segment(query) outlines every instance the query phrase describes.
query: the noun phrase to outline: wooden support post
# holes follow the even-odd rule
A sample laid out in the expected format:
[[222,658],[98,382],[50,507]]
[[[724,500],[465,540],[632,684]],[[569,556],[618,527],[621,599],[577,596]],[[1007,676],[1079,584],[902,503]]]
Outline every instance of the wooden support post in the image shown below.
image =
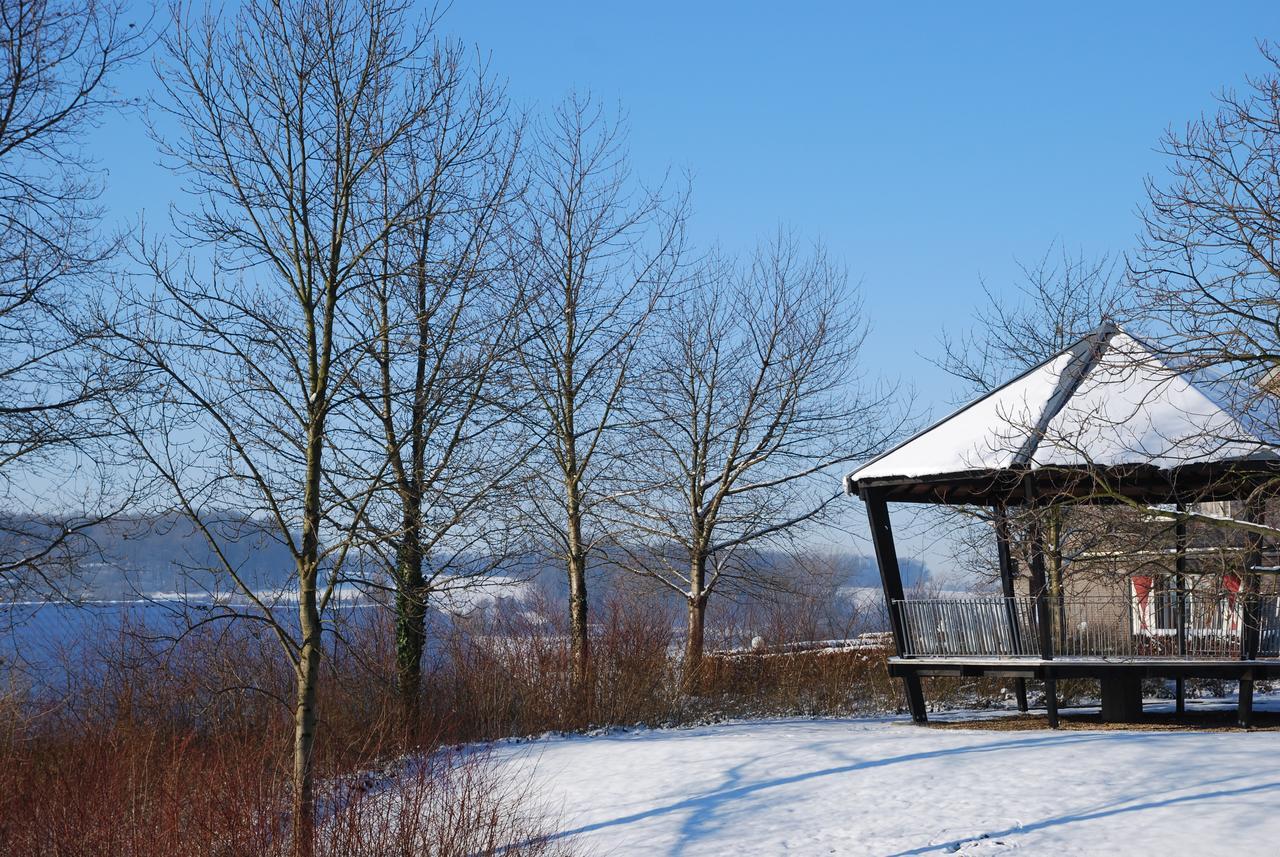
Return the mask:
[[[1177,639],[1178,657],[1185,659],[1187,655],[1186,572],[1187,529],[1185,519],[1181,516],[1185,510],[1184,504],[1180,502],[1175,506],[1179,515],[1175,524],[1175,585],[1177,620]],[[1185,711],[1185,679],[1180,676],[1175,679],[1176,713],[1181,716]]]
[[[901,657],[908,657],[907,634],[900,602],[905,598],[887,504],[883,493],[874,489],[864,488],[860,493],[867,510],[872,538],[897,655]],[[903,677],[909,707],[914,723],[923,724],[927,722],[927,714],[919,676],[911,671]]]
[[[1246,536],[1247,547],[1245,552],[1242,572],[1240,597],[1242,601],[1241,654],[1243,660],[1257,659],[1261,638],[1258,576],[1254,569],[1261,561],[1262,535],[1250,532]],[[1244,520],[1253,523],[1261,522],[1263,515],[1260,501],[1251,497],[1244,501]]]
[[1143,705],[1142,700],[1142,679],[1137,675],[1122,675],[1101,678],[1101,715],[1104,722],[1119,723],[1130,723],[1138,721],[1141,717]]
[[[998,561],[1012,653],[1016,655],[1022,653],[1021,631],[1018,623],[1015,582],[1016,572],[1010,549],[1010,535],[1007,511],[1004,505],[996,505],[993,510],[997,543]],[[1026,679],[1016,677],[1014,684],[1018,710],[1025,713],[1028,709],[1026,690]]]
[[1031,481],[1028,477],[1024,482],[1027,499],[1027,507],[1032,513],[1029,517],[1029,531],[1028,538],[1031,587],[1035,600],[1040,650],[1042,660],[1053,660],[1053,644],[1052,619],[1046,575],[1040,522],[1035,513],[1035,507]]
[[[1032,593],[1035,597],[1035,602],[1041,658],[1045,661],[1053,660],[1053,639],[1052,620],[1045,569],[1041,525],[1036,514],[1036,505],[1032,481],[1029,475],[1024,480],[1024,489],[1028,508],[1032,513],[1029,517],[1029,561]],[[1056,681],[1050,669],[1046,667],[1044,685],[1049,727],[1056,729],[1059,723],[1057,706]]]
[[1243,678],[1239,681],[1238,698],[1238,724],[1244,728],[1248,728],[1252,725],[1253,705],[1253,679]]
[[1015,678],[1014,681],[1016,705],[1020,713],[1026,713],[1029,709],[1026,686],[1026,678]]

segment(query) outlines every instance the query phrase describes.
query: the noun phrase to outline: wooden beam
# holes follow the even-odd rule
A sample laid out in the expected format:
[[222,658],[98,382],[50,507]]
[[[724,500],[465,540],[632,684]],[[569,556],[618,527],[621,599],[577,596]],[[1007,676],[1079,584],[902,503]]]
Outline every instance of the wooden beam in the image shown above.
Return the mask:
[[882,589],[888,610],[891,629],[895,643],[896,654],[900,657],[907,656],[905,630],[901,620],[901,614],[896,605],[905,597],[887,505],[882,492],[872,489],[863,489],[862,498],[867,510],[872,542],[882,585]]
[[1239,682],[1238,697],[1238,724],[1244,728],[1248,728],[1252,725],[1253,707],[1253,679],[1242,678]]
[[[1175,523],[1175,584],[1177,619],[1177,643],[1179,657],[1185,658],[1187,653],[1186,577],[1187,528],[1185,519],[1178,517]],[[1180,715],[1185,712],[1185,680],[1179,676],[1175,681],[1176,713]],[[1185,504],[1178,502],[1175,508],[1179,514],[1185,512]]]
[[1028,519],[1029,532],[1028,537],[1030,575],[1032,592],[1035,601],[1041,659],[1048,661],[1053,659],[1052,619],[1048,597],[1048,586],[1045,572],[1041,524],[1037,516],[1032,482],[1029,475],[1024,481],[1027,502],[1026,507],[1032,513]]
[[1046,708],[1049,727],[1053,729],[1059,728],[1058,700],[1056,689],[1056,679],[1050,673],[1044,680],[1044,687],[1046,699]]
[[[1053,647],[1050,606],[1048,600],[1048,589],[1044,563],[1041,523],[1036,513],[1036,497],[1032,479],[1029,472],[1024,478],[1023,483],[1026,508],[1032,513],[1028,519],[1028,529],[1029,565],[1032,593],[1035,597],[1035,602],[1041,658],[1045,661],[1053,661]],[[1050,728],[1057,729],[1059,724],[1056,685],[1056,680],[1049,667],[1045,668],[1044,687],[1047,715]]]
[[[998,505],[993,508],[997,546],[999,568],[1011,644],[1015,653],[1020,654],[1022,649],[1021,636],[1017,615],[1015,582],[1016,570],[1010,547],[1010,534],[1007,510],[1004,505]],[[1028,708],[1025,678],[1016,678],[1013,683],[1019,712],[1026,712]]]
[[[1242,600],[1241,660],[1255,660],[1258,655],[1260,640],[1259,589],[1258,575],[1252,569],[1260,563],[1262,544],[1261,534],[1251,532],[1246,534],[1246,549],[1244,553],[1240,596]],[[1245,500],[1243,512],[1245,521],[1256,523],[1261,522],[1264,513],[1260,501],[1251,497]]]
[[[876,489],[863,488],[861,492],[861,498],[866,506],[873,544],[897,654],[901,658],[909,657],[906,644],[906,632],[899,604],[905,597],[891,524],[884,492]],[[919,676],[912,673],[903,677],[908,704],[914,723],[923,724],[927,722],[927,714]]]

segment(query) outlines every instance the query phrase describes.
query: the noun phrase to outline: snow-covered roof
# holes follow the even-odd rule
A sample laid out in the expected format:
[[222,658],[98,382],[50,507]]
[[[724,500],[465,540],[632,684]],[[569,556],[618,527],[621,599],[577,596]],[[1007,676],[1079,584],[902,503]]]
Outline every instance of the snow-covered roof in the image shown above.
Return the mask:
[[971,403],[851,473],[845,480],[850,492],[860,483],[914,479],[931,481],[970,474],[1055,467],[1107,467],[1141,465],[1167,470],[1191,464],[1249,460],[1280,460],[1277,448],[1253,435],[1182,373],[1170,368],[1150,347],[1110,322],[1048,360]]

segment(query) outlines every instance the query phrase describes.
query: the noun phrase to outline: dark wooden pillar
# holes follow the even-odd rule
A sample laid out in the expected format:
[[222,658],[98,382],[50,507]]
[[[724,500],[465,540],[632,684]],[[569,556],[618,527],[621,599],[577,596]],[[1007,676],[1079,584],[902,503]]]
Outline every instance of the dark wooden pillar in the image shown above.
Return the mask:
[[[1022,653],[1021,631],[1018,620],[1015,583],[1016,571],[1011,552],[1009,523],[1006,509],[1002,504],[993,508],[997,543],[998,561],[1011,645],[1015,655]],[[1016,700],[1019,711],[1024,712],[1028,710],[1025,678],[1014,678]]]
[[[1029,516],[1028,525],[1029,567],[1032,592],[1034,596],[1041,658],[1046,662],[1054,660],[1052,619],[1045,568],[1041,522],[1038,517],[1032,481],[1029,476],[1023,480],[1028,509],[1033,513]],[[1049,726],[1056,729],[1058,725],[1056,682],[1051,667],[1044,666],[1044,686]]]
[[1142,682],[1140,676],[1119,674],[1101,679],[1101,717],[1106,722],[1125,723],[1139,720],[1142,713]]
[[1044,687],[1046,710],[1048,724],[1051,729],[1059,729],[1058,697],[1056,691],[1056,678],[1053,674],[1052,667],[1045,667]]
[[[860,496],[866,505],[872,538],[897,655],[907,658],[906,633],[900,603],[905,598],[887,504],[882,492],[872,489],[863,488]],[[903,677],[909,707],[913,721],[919,724],[927,723],[927,715],[919,676],[912,672]]]
[[[1242,601],[1241,660],[1255,660],[1258,655],[1260,640],[1260,613],[1258,576],[1255,567],[1260,564],[1262,543],[1262,535],[1250,531],[1246,536],[1246,547],[1242,569],[1240,597]],[[1245,521],[1256,523],[1262,521],[1263,513],[1261,501],[1253,498],[1245,499],[1243,512]]]
[[[1261,631],[1259,609],[1258,576],[1255,570],[1261,559],[1262,535],[1250,531],[1246,536],[1246,548],[1243,565],[1240,596],[1242,600],[1241,659],[1254,660],[1258,655]],[[1240,679],[1238,693],[1238,722],[1241,727],[1249,728],[1252,722],[1253,708],[1253,678],[1251,674]],[[1263,519],[1262,501],[1253,497],[1245,500],[1243,512],[1246,521],[1257,523]]]
[[1045,569],[1041,525],[1035,513],[1035,509],[1029,502],[1028,507],[1033,513],[1029,518],[1028,546],[1029,550],[1029,564],[1031,591],[1035,599],[1038,639],[1041,657],[1045,660],[1053,660],[1052,615],[1049,602],[1049,594]]
[[[1176,508],[1179,516],[1175,523],[1175,584],[1177,620],[1177,647],[1179,659],[1187,657],[1186,572],[1187,529],[1185,520],[1182,516],[1185,510],[1184,504],[1178,503]],[[1180,715],[1185,712],[1185,679],[1180,676],[1175,679],[1176,713]]]

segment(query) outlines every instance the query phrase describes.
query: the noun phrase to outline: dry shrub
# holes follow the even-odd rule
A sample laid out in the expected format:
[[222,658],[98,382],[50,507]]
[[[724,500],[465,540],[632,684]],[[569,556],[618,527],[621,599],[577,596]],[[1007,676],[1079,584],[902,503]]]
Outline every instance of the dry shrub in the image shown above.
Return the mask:
[[[179,736],[133,732],[7,741],[0,759],[0,854],[60,857],[167,857],[178,854],[194,857],[284,857],[289,854],[287,776],[278,736]],[[482,755],[433,754],[394,774],[334,777],[321,784],[327,807],[321,820],[317,853],[334,857],[379,857],[386,854],[444,857],[455,855],[536,855],[568,853],[568,847],[553,840],[527,795],[503,782]]]
[[611,601],[598,613],[591,630],[593,692],[588,710],[581,710],[563,704],[570,696],[569,642],[562,612],[546,601],[538,601],[517,612],[495,611],[460,621],[445,633],[438,659],[424,682],[424,710],[433,718],[435,731],[457,742],[583,729],[594,725],[647,724],[670,721],[673,706],[676,664],[672,662],[673,632],[668,617],[658,610],[638,609],[633,602]]
[[[1014,678],[941,676],[921,678],[927,705],[933,708],[944,709],[995,708],[1010,705],[1014,699]],[[1028,696],[1034,700],[1040,683],[1028,682]],[[901,710],[906,711],[905,691]]]
[[567,843],[546,833],[544,818],[527,786],[504,779],[482,754],[441,752],[407,761],[389,773],[350,778],[331,799],[339,804],[321,826],[318,847],[320,853],[332,857],[360,857],[386,854],[461,857],[465,855],[566,855],[572,852]]
[[61,735],[7,736],[0,761],[0,847],[4,854],[66,857],[192,855],[273,854],[273,820],[278,816],[282,781],[276,759],[262,740],[234,740],[228,735],[215,742],[190,735],[168,735],[159,730],[148,731],[120,729]]
[[805,651],[716,654],[708,657],[702,670],[702,698],[715,700],[724,712],[739,715],[844,715],[895,710],[899,704],[899,683],[889,678],[887,667],[888,650],[881,648],[821,648]]
[[[65,680],[55,691],[13,693],[3,700],[8,717],[0,730],[0,855],[163,857],[272,857],[287,854],[292,727],[288,703],[292,679],[271,639],[237,628],[209,626],[175,640],[162,640],[131,628],[114,630],[83,649],[93,657],[64,665]],[[443,754],[430,731],[405,729],[398,698],[383,674],[363,668],[377,653],[379,629],[372,627],[336,635],[321,685],[323,720],[319,734],[316,763],[324,806],[319,853],[339,856],[569,853],[567,845],[555,842],[528,795],[504,783],[481,754]],[[398,757],[412,759],[387,775],[350,773],[382,767]]]
[[496,611],[459,622],[447,631],[431,674],[424,683],[424,709],[433,719],[433,728],[450,740],[467,741],[596,727],[687,724],[731,717],[797,715],[843,715],[904,710],[899,683],[888,678],[885,649],[828,647],[788,650],[788,645],[844,634],[861,619],[848,611],[840,613],[816,599],[785,599],[756,605],[751,613],[726,609],[707,633],[712,640],[748,640],[761,629],[776,643],[766,652],[711,653],[706,656],[698,693],[691,697],[680,690],[683,642],[677,630],[681,614],[649,599],[616,597],[593,612],[591,631],[593,686],[590,709],[580,710],[563,705],[570,696],[568,637],[561,608],[543,601],[527,604],[517,612]]

